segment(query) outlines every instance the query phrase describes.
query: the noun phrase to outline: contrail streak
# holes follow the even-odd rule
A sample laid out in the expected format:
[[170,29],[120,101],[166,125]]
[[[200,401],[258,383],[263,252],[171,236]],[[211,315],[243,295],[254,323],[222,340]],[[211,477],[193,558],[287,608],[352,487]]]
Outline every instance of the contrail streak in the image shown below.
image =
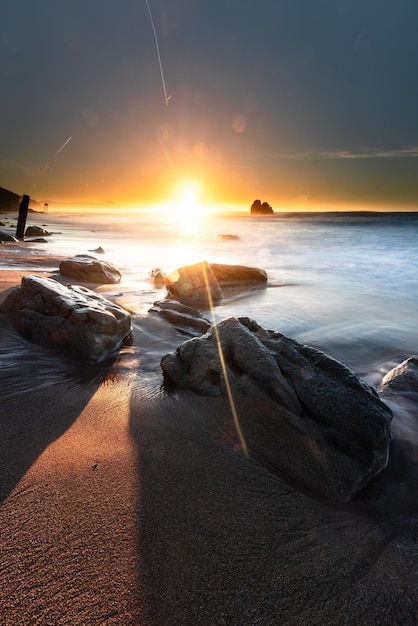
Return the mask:
[[162,83],[163,87],[166,106],[168,106],[168,102],[172,95],[167,96],[167,94],[162,63],[159,48],[158,40],[156,31],[153,19],[148,0],[145,0],[147,7],[152,27],[154,35],[155,42],[156,48],[159,64]]
[[51,162],[56,158],[69,142],[72,138],[72,136],[70,136],[65,142],[58,150],[53,156],[45,165],[41,171],[41,174],[45,171]]

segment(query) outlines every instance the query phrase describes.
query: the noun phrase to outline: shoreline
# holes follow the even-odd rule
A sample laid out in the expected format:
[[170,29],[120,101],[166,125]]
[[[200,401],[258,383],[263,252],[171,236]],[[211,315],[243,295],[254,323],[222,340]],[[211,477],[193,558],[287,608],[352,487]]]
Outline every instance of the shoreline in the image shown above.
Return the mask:
[[[413,625],[418,607],[416,595],[417,582],[418,483],[417,424],[409,406],[398,407],[389,465],[354,502],[344,505],[316,498],[242,453],[231,434],[228,405],[223,398],[205,398],[186,391],[167,396],[161,390],[160,356],[182,341],[174,329],[155,316],[135,316],[134,344],[108,365],[80,367],[18,336],[4,314],[0,314],[0,417],[2,508],[0,519],[2,562],[0,581],[1,624],[80,624],[166,626],[170,625],[245,624],[352,624]],[[0,270],[0,299],[27,274],[35,273],[36,258],[33,271]],[[253,419],[263,419],[261,410],[252,402]],[[249,411],[248,403],[237,399],[237,411]],[[58,258],[48,257],[52,267]]]

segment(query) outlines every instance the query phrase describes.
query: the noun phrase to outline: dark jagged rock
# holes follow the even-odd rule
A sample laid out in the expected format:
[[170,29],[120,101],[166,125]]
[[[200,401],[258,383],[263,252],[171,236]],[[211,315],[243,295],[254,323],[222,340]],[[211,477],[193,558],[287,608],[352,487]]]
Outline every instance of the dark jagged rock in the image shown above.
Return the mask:
[[238,265],[218,264],[210,263],[210,267],[212,271],[219,283],[228,282],[267,282],[267,274],[265,270],[253,267]]
[[49,347],[58,352],[88,364],[92,364],[106,359],[114,355],[123,343],[129,342],[131,333],[131,318],[128,312],[100,295],[82,286],[64,286],[52,279],[35,276],[22,277],[21,285],[12,290],[1,306],[0,311],[11,315],[16,330],[36,343]]
[[104,254],[105,252],[105,251],[100,245],[98,248],[91,250],[88,251],[96,253],[100,254]]
[[14,212],[19,210],[19,204],[20,202],[19,195],[1,187],[0,188],[0,210],[3,212]]
[[25,233],[25,237],[44,237],[49,236],[52,234],[43,228],[38,226],[28,226],[26,229]]
[[237,420],[243,441],[251,454],[270,469],[283,473],[300,484],[325,497],[344,502],[351,500],[364,486],[386,466],[391,435],[390,426],[392,414],[389,408],[380,400],[375,391],[342,364],[313,348],[303,345],[278,333],[265,330],[248,318],[229,318],[212,327],[204,336],[187,341],[177,348],[176,352],[163,357],[161,365],[167,384],[182,389],[188,389],[205,396],[232,396]]
[[198,310],[187,306],[175,300],[168,299],[161,301],[156,301],[150,311],[151,312],[156,313],[174,325],[184,328],[191,328],[196,330],[200,333],[205,333],[210,328],[211,324],[206,318],[204,318]]
[[222,296],[222,292],[218,282],[207,261],[204,261],[193,265],[180,267],[169,275],[165,276],[164,281],[168,291],[173,297],[182,301],[207,303],[219,301]]
[[261,203],[260,199],[256,199],[253,203],[250,210],[251,214],[264,215],[273,214],[274,212],[271,206],[266,202]]
[[381,383],[378,388],[379,393],[384,394],[394,392],[413,392],[418,393],[418,358],[414,357],[410,357],[388,372],[383,378]]
[[59,268],[62,275],[74,278],[81,281],[102,284],[112,284],[120,282],[122,275],[118,268],[109,262],[99,260],[92,256],[88,255],[77,255],[71,258],[67,259],[60,262]]
[[0,231],[0,242],[14,242],[18,243],[18,239],[14,236],[4,231]]

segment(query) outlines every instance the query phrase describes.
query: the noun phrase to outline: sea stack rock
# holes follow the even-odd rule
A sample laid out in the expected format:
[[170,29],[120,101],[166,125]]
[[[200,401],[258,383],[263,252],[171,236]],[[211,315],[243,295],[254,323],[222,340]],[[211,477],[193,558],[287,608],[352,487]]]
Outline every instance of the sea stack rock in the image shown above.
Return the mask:
[[256,199],[253,203],[250,210],[251,214],[260,215],[266,215],[273,214],[274,212],[271,206],[266,202],[261,203],[260,199]]
[[[277,332],[265,330],[249,318],[229,318],[212,327],[203,337],[190,339],[178,347],[176,351],[163,357],[161,365],[165,379],[171,388],[188,389],[205,396],[225,396],[225,416],[234,415],[222,425],[230,432],[231,424],[239,424],[241,446],[269,469],[288,476],[292,480],[320,495],[338,501],[347,502],[354,498],[364,486],[387,465],[391,436],[392,412],[379,398],[373,389],[342,364],[316,349],[301,344]],[[233,407],[228,401],[231,396],[233,401]]]
[[16,330],[36,343],[46,346],[57,352],[88,364],[93,364],[114,356],[122,344],[129,342],[131,335],[131,318],[128,312],[100,295],[82,286],[72,285],[64,286],[52,279],[35,276],[22,277],[21,285],[13,290],[2,304],[0,311],[11,314]]

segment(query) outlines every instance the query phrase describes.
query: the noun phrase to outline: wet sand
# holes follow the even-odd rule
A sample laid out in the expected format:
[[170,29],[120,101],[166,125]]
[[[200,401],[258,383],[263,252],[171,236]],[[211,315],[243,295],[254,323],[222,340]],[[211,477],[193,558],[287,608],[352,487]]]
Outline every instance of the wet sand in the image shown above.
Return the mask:
[[[199,397],[187,392],[168,395],[162,391],[159,358],[184,340],[180,334],[162,320],[149,316],[134,316],[134,346],[124,349],[115,363],[83,368],[19,337],[5,314],[0,314],[0,441],[1,509],[0,624],[5,625],[224,625],[416,625],[418,612],[418,408],[411,400],[395,404],[394,435],[389,466],[355,501],[345,506],[316,498],[242,454],[232,430],[229,408],[224,399]],[[0,302],[10,287],[19,283],[21,271],[0,271]],[[255,420],[263,408],[236,398],[238,413],[252,411]]]

